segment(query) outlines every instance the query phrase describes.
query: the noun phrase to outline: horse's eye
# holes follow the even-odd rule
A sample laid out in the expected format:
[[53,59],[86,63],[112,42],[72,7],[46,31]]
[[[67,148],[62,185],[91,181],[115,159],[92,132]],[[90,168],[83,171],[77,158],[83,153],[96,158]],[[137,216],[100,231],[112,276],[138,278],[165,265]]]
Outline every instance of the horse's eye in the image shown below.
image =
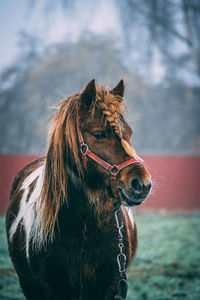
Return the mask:
[[100,141],[101,140],[105,139],[106,137],[105,131],[95,131],[94,133],[93,131],[93,136],[98,140]]

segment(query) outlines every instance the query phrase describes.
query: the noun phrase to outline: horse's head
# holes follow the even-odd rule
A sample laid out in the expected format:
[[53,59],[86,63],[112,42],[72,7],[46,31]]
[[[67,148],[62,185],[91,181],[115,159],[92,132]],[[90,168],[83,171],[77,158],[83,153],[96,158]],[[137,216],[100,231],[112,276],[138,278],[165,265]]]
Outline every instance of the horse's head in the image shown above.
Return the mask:
[[[43,218],[42,229],[44,236],[49,234],[52,238],[58,213],[64,201],[68,202],[68,196],[70,192],[69,182],[73,183],[78,192],[78,186],[82,186],[89,199],[93,201],[104,199],[104,202],[98,201],[96,202],[98,209],[108,198],[113,197],[120,199],[122,204],[132,206],[141,204],[148,195],[151,187],[151,179],[150,175],[137,155],[130,142],[132,132],[131,128],[125,120],[123,114],[123,104],[124,84],[121,80],[118,85],[110,91],[104,87],[96,86],[93,79],[81,93],[77,93],[62,101],[52,120],[49,143],[45,163],[45,168],[41,199],[41,203]],[[89,149],[93,156],[97,156],[101,162],[100,164],[94,159],[86,153],[83,154],[83,148]],[[108,166],[106,168],[102,166],[103,162]],[[82,136],[82,143],[78,133]],[[80,145],[84,143],[88,146]],[[81,157],[85,159],[85,163]]]
[[[115,186],[116,191],[115,196],[119,197],[122,203],[129,206],[139,205],[145,200],[148,195],[151,188],[151,177],[149,173],[131,145],[130,139],[133,131],[129,125],[125,120],[123,114],[123,106],[124,84],[122,79],[115,88],[110,91],[104,87],[96,86],[93,79],[83,91],[80,95],[79,120],[77,122],[77,126],[81,133],[84,142],[89,148],[90,152],[98,157],[112,166],[123,166],[124,162],[130,161],[131,163],[117,171]],[[112,173],[109,169],[104,167],[94,159],[86,155],[87,164],[85,172],[88,187],[93,191],[102,189],[102,187],[106,188],[109,195],[113,196],[112,182],[111,177]]]

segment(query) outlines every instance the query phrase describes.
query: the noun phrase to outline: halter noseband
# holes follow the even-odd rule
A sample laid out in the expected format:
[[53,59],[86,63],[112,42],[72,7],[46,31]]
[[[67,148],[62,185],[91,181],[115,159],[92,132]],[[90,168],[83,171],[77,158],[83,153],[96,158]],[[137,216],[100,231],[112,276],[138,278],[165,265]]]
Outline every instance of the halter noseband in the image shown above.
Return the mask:
[[117,176],[121,170],[135,163],[140,163],[141,165],[141,161],[138,160],[133,158],[118,165],[112,165],[102,159],[98,156],[92,152],[90,150],[87,144],[85,143],[77,121],[77,129],[78,137],[80,145],[82,155],[83,163],[86,169],[87,169],[87,163],[86,156],[90,157],[93,160],[100,165],[105,169],[109,171],[111,176],[111,188],[113,196],[117,199],[118,197],[118,195],[116,187],[116,180]]

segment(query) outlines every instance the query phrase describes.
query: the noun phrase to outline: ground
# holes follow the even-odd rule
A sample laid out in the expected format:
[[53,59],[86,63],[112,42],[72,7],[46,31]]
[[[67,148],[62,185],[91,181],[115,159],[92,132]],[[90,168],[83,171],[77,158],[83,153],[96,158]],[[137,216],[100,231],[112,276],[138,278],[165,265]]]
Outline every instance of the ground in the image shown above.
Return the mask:
[[[129,288],[127,300],[181,300],[200,300],[200,211],[189,213],[165,213],[151,212],[135,213],[135,219],[138,226],[139,238],[139,246],[136,257],[128,271]],[[5,218],[1,216],[0,221],[0,300],[23,300],[24,298],[18,284],[17,277],[14,271],[8,255],[6,238],[5,233]]]

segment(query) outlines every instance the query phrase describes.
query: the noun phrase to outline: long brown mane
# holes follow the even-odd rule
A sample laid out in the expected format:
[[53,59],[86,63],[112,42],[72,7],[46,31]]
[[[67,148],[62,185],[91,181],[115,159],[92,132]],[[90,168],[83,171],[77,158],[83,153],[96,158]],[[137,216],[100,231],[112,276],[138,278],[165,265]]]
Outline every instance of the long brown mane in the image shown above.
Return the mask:
[[41,200],[40,208],[42,209],[43,213],[41,229],[44,236],[50,235],[51,239],[53,236],[54,230],[59,209],[65,200],[67,203],[68,180],[67,163],[72,160],[77,169],[79,176],[82,177],[83,173],[80,158],[79,159],[76,131],[76,120],[78,115],[80,104],[80,94],[76,94],[66,99],[62,100],[58,109],[55,113],[51,125],[51,131],[45,165],[45,169]]

